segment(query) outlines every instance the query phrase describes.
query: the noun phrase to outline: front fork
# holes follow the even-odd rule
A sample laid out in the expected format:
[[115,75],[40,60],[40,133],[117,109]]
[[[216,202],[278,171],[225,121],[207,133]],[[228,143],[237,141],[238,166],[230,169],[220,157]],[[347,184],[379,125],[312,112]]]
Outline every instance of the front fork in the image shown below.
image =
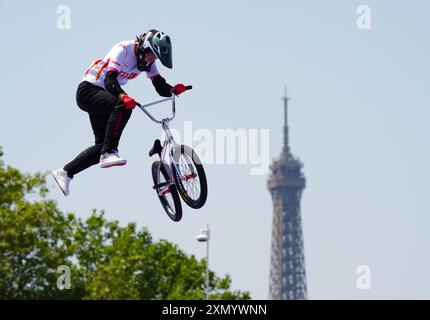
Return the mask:
[[[181,153],[181,146],[175,141],[167,123],[163,123],[162,126],[166,134],[166,138],[163,144],[161,153],[158,153],[161,163],[166,163],[168,171],[169,177],[169,181],[165,182],[153,187],[155,189],[157,189],[160,195],[163,195],[170,192],[170,186],[175,183],[174,174],[179,174],[182,181],[187,181],[196,177],[197,177],[197,173],[193,171],[193,166],[189,165],[190,174],[183,176],[179,168],[179,164],[174,159],[180,159]],[[168,158],[171,165],[171,170],[168,162],[164,160]],[[180,154],[175,154],[178,152]],[[167,155],[167,151],[169,154]]]
[[[196,173],[192,164],[188,164],[188,166],[190,173],[185,175],[183,175],[181,171],[179,169],[179,164],[174,160],[178,158],[178,162],[182,154],[181,145],[178,144],[174,141],[173,140],[170,153],[170,157],[172,165],[177,173],[180,175],[181,180],[186,181],[193,179],[197,177],[197,173]],[[176,152],[180,154],[175,154]],[[175,172],[172,173],[175,174]]]

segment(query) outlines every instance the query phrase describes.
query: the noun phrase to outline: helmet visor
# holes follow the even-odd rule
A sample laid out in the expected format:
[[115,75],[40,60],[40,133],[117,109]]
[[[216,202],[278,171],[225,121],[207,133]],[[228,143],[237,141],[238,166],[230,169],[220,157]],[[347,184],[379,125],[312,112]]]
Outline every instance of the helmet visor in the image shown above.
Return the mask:
[[168,68],[172,69],[173,65],[172,58],[172,47],[170,39],[170,37],[165,35],[161,35],[161,33],[157,33],[152,39],[152,49],[160,60],[162,64]]

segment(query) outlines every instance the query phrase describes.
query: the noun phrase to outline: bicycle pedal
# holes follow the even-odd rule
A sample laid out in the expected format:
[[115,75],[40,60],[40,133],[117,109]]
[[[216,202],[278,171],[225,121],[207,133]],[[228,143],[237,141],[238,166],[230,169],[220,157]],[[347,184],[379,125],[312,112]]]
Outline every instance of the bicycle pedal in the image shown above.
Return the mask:
[[170,186],[170,182],[164,182],[162,183],[161,183],[155,186],[153,186],[153,189],[160,189],[167,186]]

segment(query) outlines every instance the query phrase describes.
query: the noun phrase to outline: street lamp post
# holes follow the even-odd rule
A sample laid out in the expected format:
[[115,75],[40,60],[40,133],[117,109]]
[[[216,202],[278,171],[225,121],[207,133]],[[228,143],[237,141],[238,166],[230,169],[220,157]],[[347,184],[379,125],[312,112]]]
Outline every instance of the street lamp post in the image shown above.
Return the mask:
[[202,233],[196,236],[196,240],[200,241],[201,242],[206,242],[207,251],[206,254],[206,300],[208,300],[209,296],[209,242],[210,236],[209,225],[207,225],[207,228],[200,231]]

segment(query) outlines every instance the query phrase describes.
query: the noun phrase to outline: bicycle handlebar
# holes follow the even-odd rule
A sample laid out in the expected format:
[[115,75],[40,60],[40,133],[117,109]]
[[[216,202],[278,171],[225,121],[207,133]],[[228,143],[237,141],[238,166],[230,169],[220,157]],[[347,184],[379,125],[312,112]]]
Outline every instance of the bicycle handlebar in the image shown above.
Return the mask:
[[[174,119],[175,115],[175,93],[172,93],[172,96],[168,98],[163,99],[150,103],[143,105],[139,104],[141,103],[136,102],[136,106],[137,106],[148,115],[149,118],[155,122],[161,124],[168,122],[169,122]],[[172,108],[173,116],[171,117],[160,120],[155,119],[145,108],[149,106],[163,102],[167,101],[169,100],[173,101],[172,102]],[[193,89],[192,85],[188,85],[186,86],[185,87],[185,91]]]

